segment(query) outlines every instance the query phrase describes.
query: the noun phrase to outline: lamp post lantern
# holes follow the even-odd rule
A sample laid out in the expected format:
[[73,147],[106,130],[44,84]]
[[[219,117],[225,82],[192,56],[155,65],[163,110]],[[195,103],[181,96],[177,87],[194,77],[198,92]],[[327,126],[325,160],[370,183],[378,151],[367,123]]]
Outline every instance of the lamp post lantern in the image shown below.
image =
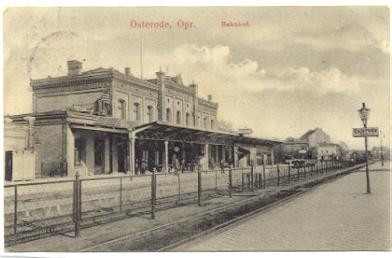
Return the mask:
[[[362,121],[365,129],[366,127],[367,129],[367,123],[369,115],[370,109],[367,108],[365,104],[366,103],[362,103],[362,108],[358,110],[360,118]],[[367,193],[369,194],[371,193],[370,186],[369,174],[368,165],[368,151],[367,140],[367,136],[365,135],[365,150],[366,168],[366,175],[367,189]]]

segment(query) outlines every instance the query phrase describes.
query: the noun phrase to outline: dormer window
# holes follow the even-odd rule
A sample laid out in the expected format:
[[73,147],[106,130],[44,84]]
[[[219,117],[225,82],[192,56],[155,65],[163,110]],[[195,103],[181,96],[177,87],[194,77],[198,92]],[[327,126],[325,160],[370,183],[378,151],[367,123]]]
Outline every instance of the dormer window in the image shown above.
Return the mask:
[[100,98],[96,100],[95,105],[95,114],[100,115],[112,115],[112,105],[111,100],[108,94],[103,94]]

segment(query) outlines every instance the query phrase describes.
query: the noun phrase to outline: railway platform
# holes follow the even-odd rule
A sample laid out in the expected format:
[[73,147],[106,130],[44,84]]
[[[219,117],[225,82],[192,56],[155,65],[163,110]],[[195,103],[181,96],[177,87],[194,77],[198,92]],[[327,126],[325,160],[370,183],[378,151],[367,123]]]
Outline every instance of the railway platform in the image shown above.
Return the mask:
[[[209,216],[213,212],[220,209],[226,209],[230,205],[235,208],[235,205],[246,202],[252,198],[263,199],[274,198],[273,196],[278,193],[288,191],[302,186],[317,179],[317,176],[294,184],[269,187],[244,194],[234,194],[230,197],[226,195],[204,200],[201,207],[194,203],[156,211],[155,219],[151,219],[149,214],[135,216],[103,224],[97,224],[91,227],[85,228],[80,232],[80,236],[76,238],[72,232],[56,235],[6,247],[6,250],[10,252],[28,252],[30,251],[51,252],[100,251],[126,251],[127,241],[130,241],[130,237],[138,235],[142,236],[145,232],[158,232],[171,224],[182,222],[191,224],[199,218],[204,218],[204,216]],[[141,237],[136,241],[152,241],[147,243],[152,246],[151,249],[154,249],[154,238],[145,238]],[[343,172],[347,169],[330,173],[329,176]],[[116,246],[122,246],[118,249]]]

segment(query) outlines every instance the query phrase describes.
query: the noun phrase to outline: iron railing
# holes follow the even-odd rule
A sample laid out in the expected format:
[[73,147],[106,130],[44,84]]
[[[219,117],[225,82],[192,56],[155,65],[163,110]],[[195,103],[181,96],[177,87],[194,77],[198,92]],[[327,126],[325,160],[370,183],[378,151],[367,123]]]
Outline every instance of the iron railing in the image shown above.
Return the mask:
[[128,175],[85,177],[77,175],[73,178],[47,179],[43,182],[27,182],[7,183],[4,190],[5,198],[5,234],[6,244],[23,241],[28,241],[49,234],[74,231],[75,236],[79,236],[81,228],[98,223],[120,219],[126,216],[141,214],[149,214],[153,220],[156,216],[156,211],[181,204],[197,202],[201,207],[205,200],[218,196],[227,195],[232,198],[233,193],[250,192],[271,187],[279,187],[299,183],[314,178],[319,178],[339,169],[356,165],[355,163],[338,161],[324,161],[306,166],[296,167],[280,164],[272,166],[262,166],[243,168],[228,168],[212,170],[203,170],[199,169],[195,172],[175,173],[153,173],[146,175]]

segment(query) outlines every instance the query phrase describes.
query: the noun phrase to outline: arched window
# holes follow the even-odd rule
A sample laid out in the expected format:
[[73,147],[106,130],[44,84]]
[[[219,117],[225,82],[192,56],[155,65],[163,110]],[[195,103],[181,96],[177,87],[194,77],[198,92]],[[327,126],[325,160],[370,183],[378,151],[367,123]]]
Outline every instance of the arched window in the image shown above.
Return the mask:
[[151,121],[152,123],[154,119],[153,106],[149,105],[147,108],[147,119],[150,124]]
[[187,126],[191,125],[190,124],[190,114],[188,113],[186,113],[185,121]]
[[167,122],[171,122],[171,112],[170,108],[167,108],[166,111],[166,120]]
[[211,129],[214,129],[214,120],[212,118],[210,122],[212,123],[210,125]]
[[181,112],[179,111],[177,111],[176,116],[176,120],[177,124],[181,124]]
[[208,128],[208,121],[206,116],[203,120],[204,128]]
[[201,127],[201,117],[199,116],[197,116],[197,126],[200,127]]
[[140,121],[141,119],[141,115],[140,104],[138,103],[134,103],[134,108],[133,113],[134,111],[134,117],[136,121]]
[[120,118],[122,119],[126,119],[126,104],[125,100],[121,99],[120,98],[119,102]]

